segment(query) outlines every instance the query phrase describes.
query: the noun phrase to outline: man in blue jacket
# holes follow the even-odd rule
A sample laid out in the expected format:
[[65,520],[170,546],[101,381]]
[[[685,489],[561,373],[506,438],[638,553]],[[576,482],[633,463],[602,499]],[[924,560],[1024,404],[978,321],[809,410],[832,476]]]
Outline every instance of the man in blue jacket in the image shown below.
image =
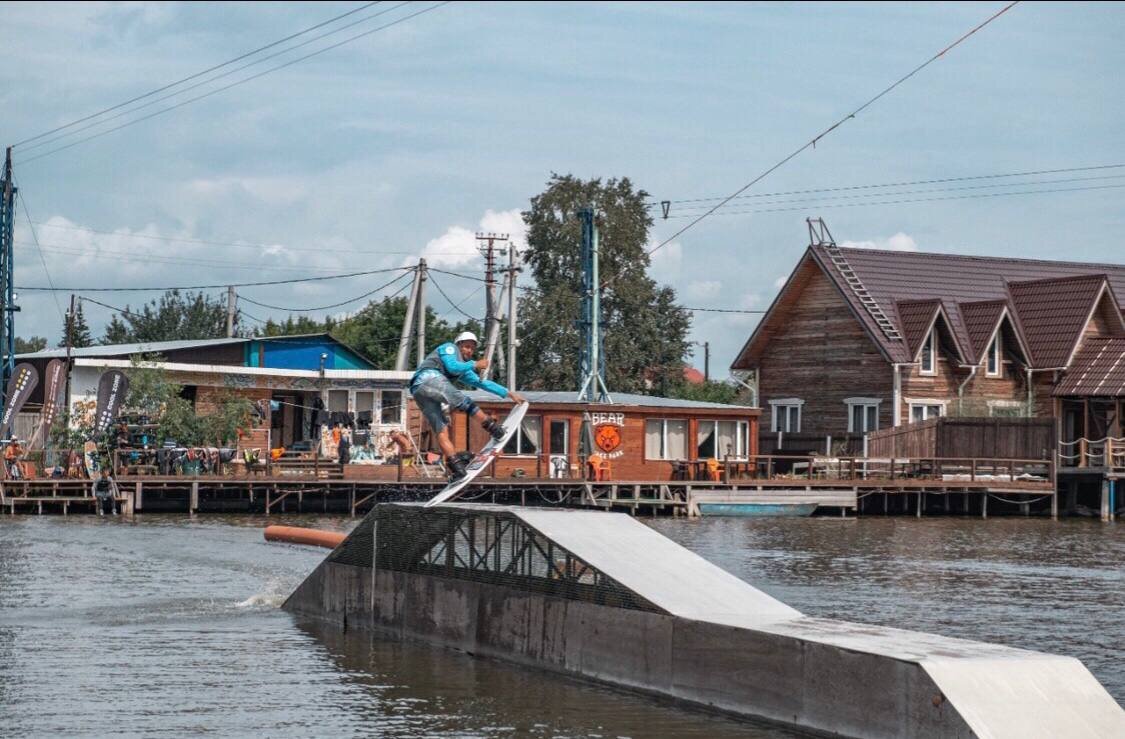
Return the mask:
[[466,475],[466,462],[458,456],[450,439],[442,404],[448,404],[451,410],[463,410],[479,422],[494,439],[502,439],[504,432],[502,425],[483,411],[463,392],[453,384],[458,382],[474,389],[482,389],[518,404],[526,401],[519,395],[496,383],[481,379],[477,372],[490,366],[487,359],[472,360],[479,342],[472,332],[465,331],[452,342],[443,343],[425,357],[412,378],[410,390],[423,415],[433,430],[437,432],[439,445],[446,458],[447,468],[454,480]]

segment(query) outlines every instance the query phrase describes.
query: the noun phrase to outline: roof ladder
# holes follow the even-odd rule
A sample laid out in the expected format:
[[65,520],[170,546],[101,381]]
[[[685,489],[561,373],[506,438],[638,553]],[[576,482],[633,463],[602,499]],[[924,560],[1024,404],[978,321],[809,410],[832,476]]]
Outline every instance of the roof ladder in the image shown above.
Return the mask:
[[875,323],[890,340],[902,340],[902,335],[861,281],[859,277],[851,267],[840,248],[835,242],[822,219],[807,219],[810,236],[810,245],[822,247],[838,271]]

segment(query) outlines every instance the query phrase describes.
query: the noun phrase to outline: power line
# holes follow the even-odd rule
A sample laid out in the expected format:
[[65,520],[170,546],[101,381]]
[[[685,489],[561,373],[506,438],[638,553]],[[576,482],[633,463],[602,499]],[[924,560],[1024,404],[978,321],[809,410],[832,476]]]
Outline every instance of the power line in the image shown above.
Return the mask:
[[297,32],[288,36],[224,62],[120,103],[101,110],[13,144],[13,147],[18,147],[61,131],[157,94],[242,60],[327,25],[359,12],[379,3],[380,2],[370,2],[352,10]]
[[84,288],[67,287],[63,288],[35,286],[17,286],[16,289],[28,291],[48,291],[81,293],[88,292],[152,292],[178,290],[191,290],[224,289],[228,287],[246,287],[279,285],[331,280],[391,272],[410,268],[397,268],[369,270],[323,276],[282,280],[186,286],[142,287]]
[[[997,193],[977,193],[968,195],[873,201],[864,202],[817,205],[817,209],[832,209],[881,205],[899,204],[992,198],[1010,196],[1029,195],[1100,190],[1125,188],[1125,185],[1108,185],[1007,192]],[[724,211],[716,215],[736,215],[807,210],[809,205],[802,205],[791,207]],[[682,216],[669,216],[669,218],[691,218],[690,214]]]
[[471,280],[487,284],[488,280],[472,275],[449,271],[427,266],[427,272],[436,272],[458,278],[462,279]]
[[404,272],[386,283],[363,294],[338,303],[322,306],[303,308],[298,308],[279,306],[267,304],[257,301],[245,296],[238,294],[238,298],[254,305],[273,310],[280,310],[290,312],[312,312],[331,309],[361,300],[370,296],[388,287],[415,270],[411,269]]
[[364,22],[391,12],[409,3],[409,0],[391,8],[375,13],[290,47],[253,61],[236,68],[147,102],[143,104],[101,120],[90,123],[74,130],[32,145],[25,149],[32,150],[61,140],[139,111],[163,101],[173,98],[269,60],[285,54],[314,42],[341,32]]
[[685,307],[684,310],[695,312],[708,312],[719,313],[742,314],[763,314],[768,311],[762,310],[753,310],[731,309],[714,308],[692,307]]
[[[751,194],[739,196],[733,200],[764,198],[784,196],[887,188],[981,180],[1093,171],[1125,168],[1125,163],[1093,166],[979,175],[954,177],[875,184],[783,191],[768,193]],[[722,196],[716,197],[661,201],[668,204],[700,203],[721,200]],[[1005,183],[993,186],[1000,187],[1027,183]],[[646,207],[655,207],[663,203],[649,202]],[[686,208],[702,208],[706,206],[690,206]]]
[[[240,85],[360,39],[367,36],[394,26],[421,15],[430,12],[450,3],[453,0],[443,0],[442,2],[407,15],[385,24],[355,35],[306,55],[297,58],[200,95],[119,125],[26,159],[22,162],[26,164],[83,143],[106,135],[121,129],[144,121]],[[409,0],[391,9],[391,11],[409,3]]]
[[856,116],[953,49],[1016,5],[1020,0],[1015,0],[1010,3],[954,41],[855,109],[770,167],[718,203],[648,251],[649,255],[664,247],[772,173],[809,148],[814,148],[819,141]]
[[[53,281],[50,274],[43,251],[39,244],[38,238],[29,211],[22,189],[18,187],[17,183],[18,194],[25,217],[27,221],[44,270],[45,275],[48,282],[52,289],[52,298],[60,317],[64,324],[67,324],[67,320],[64,314],[55,291]],[[10,270],[13,265],[9,265]],[[14,274],[10,278],[14,278]]]
[[457,304],[450,298],[432,276],[429,279],[430,283],[436,288],[441,295],[449,304],[453,309],[470,319],[478,322],[483,323],[483,319],[469,314],[460,307],[465,302],[481,289],[479,288],[463,300],[461,304]]

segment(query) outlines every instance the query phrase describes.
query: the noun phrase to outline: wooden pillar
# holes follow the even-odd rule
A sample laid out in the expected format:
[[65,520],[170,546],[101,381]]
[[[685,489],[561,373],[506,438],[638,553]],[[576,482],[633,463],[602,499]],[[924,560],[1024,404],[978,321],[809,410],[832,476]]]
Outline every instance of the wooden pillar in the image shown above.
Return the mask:
[[983,520],[987,518],[988,492],[982,493],[982,509],[981,514]]
[[193,514],[199,509],[199,484],[198,480],[194,480],[191,485],[191,488],[189,502],[189,513]]
[[1051,499],[1051,516],[1052,520],[1058,520],[1058,504],[1059,492],[1057,488],[1053,492]]
[[1102,477],[1101,494],[1100,519],[1104,522],[1108,522],[1112,520],[1112,513],[1110,509],[1110,487],[1111,483],[1108,477]]
[[922,515],[923,502],[922,502],[924,493],[922,491],[918,491],[916,495],[917,495],[916,504],[916,517],[921,519]]
[[143,511],[143,482],[137,481],[135,486],[134,495],[134,510],[139,511]]

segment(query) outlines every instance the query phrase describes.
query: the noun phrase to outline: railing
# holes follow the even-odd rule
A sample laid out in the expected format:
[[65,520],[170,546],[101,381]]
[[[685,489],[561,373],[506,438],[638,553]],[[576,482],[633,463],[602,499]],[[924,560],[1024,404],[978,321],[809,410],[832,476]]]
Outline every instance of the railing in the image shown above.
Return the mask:
[[1069,442],[1058,441],[1058,454],[1061,466],[1085,468],[1089,467],[1100,468],[1125,468],[1125,437],[1119,438],[1107,436],[1101,439],[1093,440],[1082,437]]
[[723,482],[731,482],[748,479],[863,480],[929,480],[983,482],[990,481],[1027,482],[1042,482],[1054,480],[1054,460],[1046,459],[971,458],[926,457],[916,458],[888,458],[758,455],[744,460],[727,460],[722,463]]

